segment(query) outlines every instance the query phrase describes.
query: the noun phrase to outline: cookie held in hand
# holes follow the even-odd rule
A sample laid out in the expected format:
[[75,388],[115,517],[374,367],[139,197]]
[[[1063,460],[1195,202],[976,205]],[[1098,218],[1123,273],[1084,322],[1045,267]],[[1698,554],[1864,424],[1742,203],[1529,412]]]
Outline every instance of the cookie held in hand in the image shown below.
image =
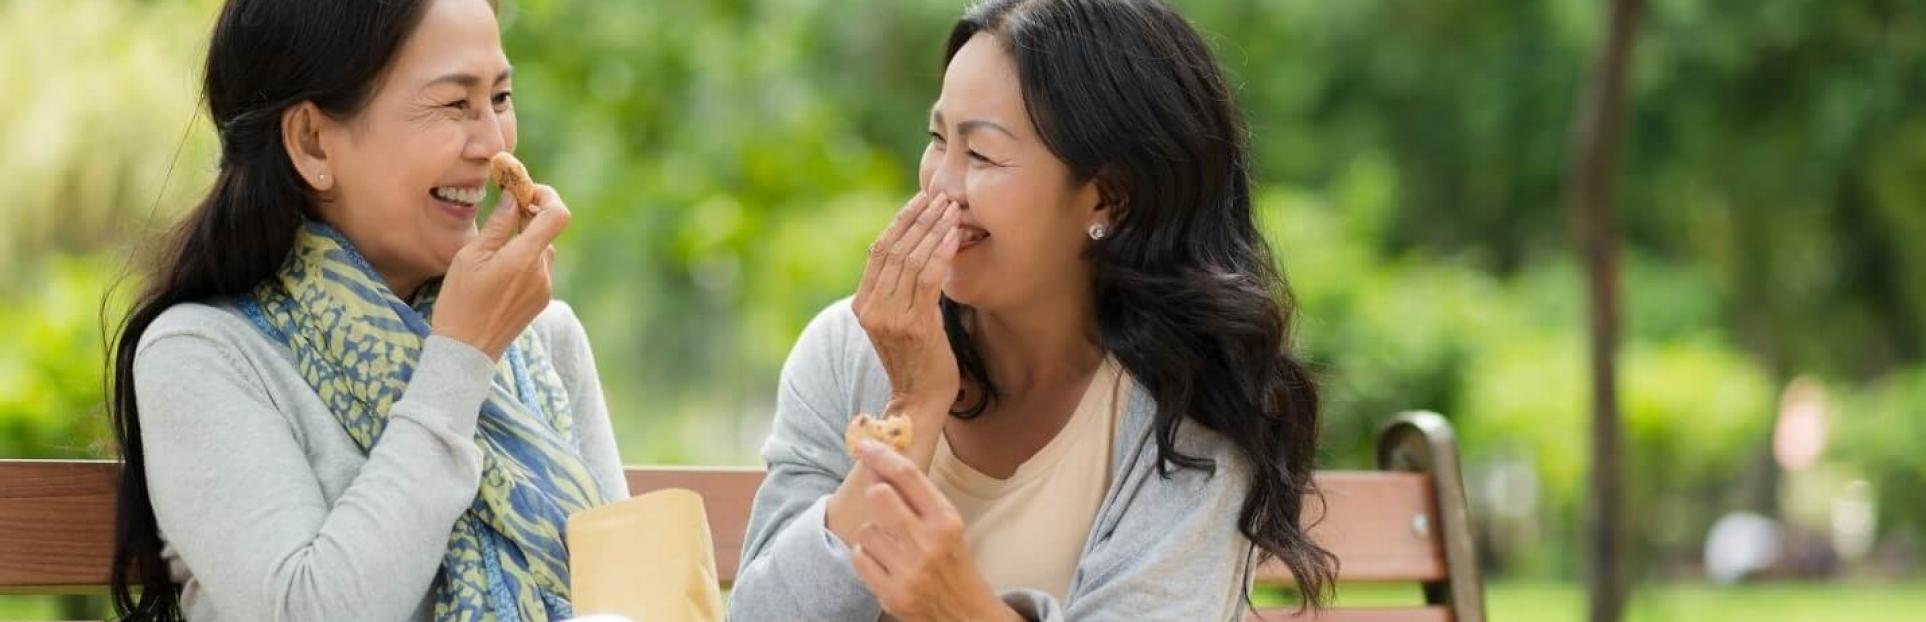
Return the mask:
[[870,439],[891,447],[899,453],[907,450],[913,436],[913,422],[905,415],[895,415],[882,418],[878,418],[865,414],[857,414],[850,421],[845,434],[846,450],[854,457],[858,444],[865,439]]
[[520,161],[507,151],[501,151],[491,158],[488,168],[488,173],[491,181],[498,185],[506,195],[512,196],[520,208],[531,214],[538,212],[541,208],[535,203],[536,187],[526,168]]

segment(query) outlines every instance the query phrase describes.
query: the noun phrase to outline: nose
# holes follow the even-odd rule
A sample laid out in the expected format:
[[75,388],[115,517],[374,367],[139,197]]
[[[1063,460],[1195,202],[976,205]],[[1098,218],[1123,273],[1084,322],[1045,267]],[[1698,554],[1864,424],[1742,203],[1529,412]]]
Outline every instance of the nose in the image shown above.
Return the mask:
[[960,206],[967,205],[966,189],[967,161],[967,151],[959,149],[952,149],[938,163],[931,175],[928,190],[929,196],[946,195]]
[[506,132],[503,116],[488,108],[469,123],[470,130],[468,140],[464,148],[463,156],[468,159],[477,160],[488,160],[498,153],[508,149]]

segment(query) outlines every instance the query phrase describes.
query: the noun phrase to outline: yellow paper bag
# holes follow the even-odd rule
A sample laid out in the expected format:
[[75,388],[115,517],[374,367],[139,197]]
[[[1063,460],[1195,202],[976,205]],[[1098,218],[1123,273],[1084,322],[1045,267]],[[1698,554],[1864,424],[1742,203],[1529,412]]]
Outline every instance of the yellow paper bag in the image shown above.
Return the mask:
[[711,537],[701,496],[687,489],[665,489],[581,512],[569,517],[566,538],[569,551],[573,608],[576,615],[619,614],[638,622],[722,622],[724,615]]

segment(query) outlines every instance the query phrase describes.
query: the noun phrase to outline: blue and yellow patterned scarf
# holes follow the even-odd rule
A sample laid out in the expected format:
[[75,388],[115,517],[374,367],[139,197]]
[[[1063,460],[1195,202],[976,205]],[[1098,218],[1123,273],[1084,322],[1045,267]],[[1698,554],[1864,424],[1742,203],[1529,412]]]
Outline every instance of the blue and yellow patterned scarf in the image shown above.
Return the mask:
[[[487,621],[541,621],[571,617],[567,555],[563,533],[567,516],[605,501],[576,447],[566,392],[541,342],[525,330],[505,353],[480,416],[475,439],[483,454],[482,478],[476,500],[454,525],[434,590],[436,620]],[[370,451],[385,427],[390,408],[403,395],[430,330],[429,318],[440,284],[426,284],[411,306],[393,294],[346,238],[327,225],[310,221],[300,230],[285,266],[240,303],[259,329],[291,350],[300,372],[363,451]]]

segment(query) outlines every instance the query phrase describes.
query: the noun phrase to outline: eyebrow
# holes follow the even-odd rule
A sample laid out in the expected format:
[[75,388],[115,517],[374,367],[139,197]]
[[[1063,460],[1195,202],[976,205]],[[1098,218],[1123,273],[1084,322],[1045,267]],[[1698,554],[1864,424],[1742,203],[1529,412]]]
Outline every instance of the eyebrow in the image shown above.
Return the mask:
[[[424,87],[430,87],[445,83],[453,83],[468,88],[472,88],[480,84],[481,80],[479,76],[469,73],[456,72],[440,76],[428,82]],[[510,67],[501,72],[495,79],[493,83],[498,85],[506,81],[512,76],[514,68]]]
[[[958,124],[958,133],[967,134],[980,129],[991,129],[999,132],[1013,139],[1017,138],[1013,132],[998,123],[984,119],[971,119]],[[939,111],[931,110],[931,120],[939,126],[943,125],[943,116]]]

